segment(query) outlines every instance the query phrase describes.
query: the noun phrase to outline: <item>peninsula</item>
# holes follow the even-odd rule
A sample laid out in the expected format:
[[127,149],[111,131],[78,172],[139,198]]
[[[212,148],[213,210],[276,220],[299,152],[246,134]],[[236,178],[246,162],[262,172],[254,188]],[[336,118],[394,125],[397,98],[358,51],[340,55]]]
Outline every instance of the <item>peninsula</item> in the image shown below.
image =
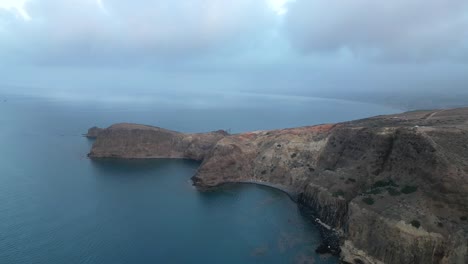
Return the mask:
[[255,183],[268,185],[286,191],[302,206],[309,207],[315,214],[316,220],[324,229],[324,244],[321,250],[339,254],[343,263],[382,263],[393,264],[416,263],[468,263],[468,107],[443,110],[417,111],[340,123],[267,131],[258,131],[231,135],[224,131],[194,134],[186,134],[150,126],[131,124],[117,124],[105,129],[91,128],[88,136],[96,139],[89,154],[91,159],[108,158],[169,158],[192,159],[202,163],[192,179],[195,186],[202,190],[230,183]]

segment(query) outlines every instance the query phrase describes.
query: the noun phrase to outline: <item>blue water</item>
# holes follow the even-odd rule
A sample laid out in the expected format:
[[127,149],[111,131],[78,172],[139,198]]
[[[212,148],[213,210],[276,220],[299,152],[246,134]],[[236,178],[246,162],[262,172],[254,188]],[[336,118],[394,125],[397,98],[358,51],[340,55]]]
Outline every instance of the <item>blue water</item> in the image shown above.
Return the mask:
[[212,192],[200,193],[191,186],[190,178],[199,166],[197,162],[170,160],[144,161],[91,161],[86,157],[92,142],[80,135],[90,127],[96,125],[104,127],[116,122],[129,122],[144,123],[187,132],[229,129],[233,132],[288,127],[340,121],[399,111],[381,106],[332,100],[288,98],[266,98],[251,96],[230,104],[205,105],[177,104],[160,105],[149,101],[142,102],[122,101],[87,101],[0,95],[0,263],[107,263],[111,264],[126,263],[311,263],[336,263],[337,259],[330,256],[318,256],[313,252],[320,240],[317,230],[306,215],[283,193],[269,188],[252,185],[240,185],[226,186]]

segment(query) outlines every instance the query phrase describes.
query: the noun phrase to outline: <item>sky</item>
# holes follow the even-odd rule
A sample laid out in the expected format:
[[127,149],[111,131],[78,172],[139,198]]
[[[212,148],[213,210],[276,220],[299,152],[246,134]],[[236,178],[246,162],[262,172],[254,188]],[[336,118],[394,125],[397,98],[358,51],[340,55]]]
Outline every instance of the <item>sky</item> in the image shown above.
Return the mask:
[[281,94],[307,96],[345,97],[364,97],[368,95],[385,94],[405,96],[409,94],[448,94],[463,95],[468,93],[468,1],[464,0],[205,0],[172,1],[165,0],[0,0],[0,91],[6,93],[27,93],[68,96],[89,95],[141,95],[164,93],[175,90],[190,93],[220,93],[239,92],[259,94]]

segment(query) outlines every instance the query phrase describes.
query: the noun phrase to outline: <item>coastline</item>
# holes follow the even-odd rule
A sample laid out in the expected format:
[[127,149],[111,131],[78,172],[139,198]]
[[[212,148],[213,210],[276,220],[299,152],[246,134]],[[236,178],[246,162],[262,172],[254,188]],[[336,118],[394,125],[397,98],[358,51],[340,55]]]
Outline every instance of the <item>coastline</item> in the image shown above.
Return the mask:
[[[99,133],[90,153],[89,158],[148,158],[197,159],[202,162],[191,182],[200,190],[207,190],[230,184],[255,184],[275,189],[288,195],[298,206],[312,210],[311,219],[319,228],[323,244],[317,248],[316,253],[331,253],[350,263],[411,263],[415,259],[422,263],[455,263],[468,257],[463,251],[465,223],[456,220],[463,219],[468,203],[465,195],[468,189],[464,171],[468,171],[468,164],[458,157],[468,156],[468,149],[460,147],[468,140],[468,107],[441,111],[433,110],[415,111],[385,116],[379,116],[340,123],[236,134],[230,135],[225,133],[187,134],[157,128],[131,124],[116,124]],[[435,185],[430,182],[442,182],[442,178],[452,181],[450,185]],[[433,200],[442,205],[433,206]],[[425,235],[434,232],[436,237]],[[415,247],[417,251],[407,251]],[[418,223],[417,227],[409,223]]]
[[234,182],[228,182],[222,183],[216,186],[208,187],[198,187],[192,179],[192,184],[197,190],[202,191],[216,190],[218,188],[223,186],[238,185],[255,185],[270,188],[285,194],[295,203],[299,210],[306,212],[308,218],[318,230],[320,234],[321,243],[315,250],[316,253],[321,254],[330,254],[336,256],[340,256],[341,251],[340,244],[343,235],[340,231],[333,228],[320,220],[319,215],[315,210],[306,204],[308,203],[301,202],[300,198],[301,194],[294,192],[283,186],[262,181],[254,180],[250,180]]

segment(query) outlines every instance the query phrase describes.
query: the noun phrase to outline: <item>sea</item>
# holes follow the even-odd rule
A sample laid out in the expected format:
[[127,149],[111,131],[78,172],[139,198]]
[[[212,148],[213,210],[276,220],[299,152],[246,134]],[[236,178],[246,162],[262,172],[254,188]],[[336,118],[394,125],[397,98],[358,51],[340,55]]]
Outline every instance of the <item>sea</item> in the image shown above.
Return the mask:
[[308,210],[298,207],[285,193],[268,187],[246,184],[224,186],[208,192],[197,191],[190,180],[200,164],[194,161],[180,160],[90,160],[86,156],[94,142],[82,136],[92,126],[106,127],[118,122],[141,123],[183,132],[204,132],[221,129],[234,133],[337,122],[399,112],[396,108],[357,102],[309,97],[253,94],[222,94],[208,99],[193,97],[174,100],[152,96],[136,98],[102,96],[88,97],[0,94],[0,264],[50,264],[97,263],[101,264],[168,263],[338,263],[337,257],[316,254],[315,249],[320,243],[320,235]]

